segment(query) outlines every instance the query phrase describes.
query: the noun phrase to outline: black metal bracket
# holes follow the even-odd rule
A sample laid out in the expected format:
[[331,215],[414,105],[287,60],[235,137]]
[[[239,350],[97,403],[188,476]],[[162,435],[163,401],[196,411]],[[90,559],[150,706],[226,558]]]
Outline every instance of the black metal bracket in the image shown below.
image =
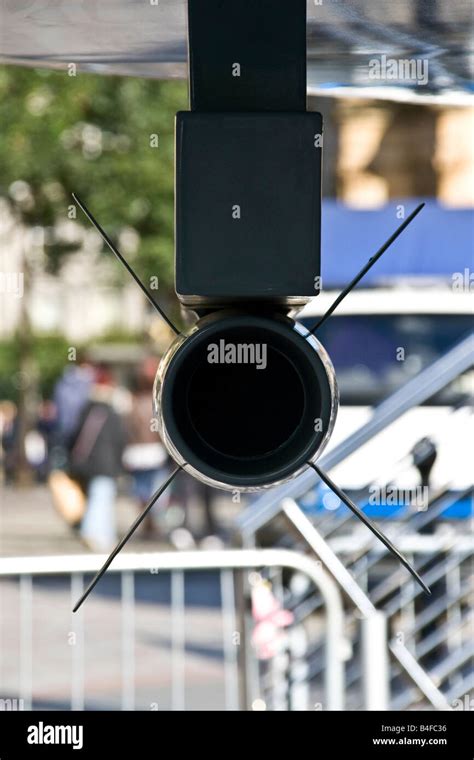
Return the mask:
[[286,309],[301,305],[320,291],[320,247],[322,120],[320,114],[306,111],[306,0],[188,0],[190,91],[191,111],[176,114],[176,291],[183,305],[199,310],[235,306],[254,309],[276,306]]
[[196,111],[306,111],[306,0],[188,0],[189,70],[191,110]]

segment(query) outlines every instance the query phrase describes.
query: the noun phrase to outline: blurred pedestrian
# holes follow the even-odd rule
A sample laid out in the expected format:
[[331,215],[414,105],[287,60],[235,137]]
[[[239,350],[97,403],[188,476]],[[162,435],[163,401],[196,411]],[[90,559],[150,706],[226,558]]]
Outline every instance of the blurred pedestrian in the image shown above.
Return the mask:
[[115,384],[113,376],[107,368],[98,368],[95,372],[94,382],[91,389],[89,400],[81,412],[76,429],[69,441],[70,457],[69,473],[82,485],[87,497],[86,510],[80,526],[80,534],[83,540],[92,550],[107,552],[113,547],[117,540],[116,513],[115,505],[117,489],[117,479],[122,470],[122,458],[126,440],[123,422],[114,407],[114,396]]
[[[180,525],[172,529],[170,535],[171,542],[177,549],[192,549],[198,541],[201,548],[218,549],[223,548],[223,541],[220,535],[221,531],[214,515],[213,494],[213,489],[191,477],[185,472],[180,472],[175,479],[170,490],[170,502],[173,512],[180,511],[182,515]],[[196,520],[196,512],[201,508],[200,520]]]
[[[127,443],[123,459],[124,466],[131,475],[132,481],[133,495],[137,500],[140,512],[144,509],[153,494],[166,477],[168,469],[167,465],[168,459],[166,450],[152,424],[153,419],[152,410],[152,387],[158,364],[156,359],[149,358],[140,366],[135,379],[130,412],[126,418]],[[143,522],[142,531],[144,537],[149,538],[157,537],[158,533],[154,516],[150,512]],[[160,499],[160,507],[163,511],[167,498],[166,494]]]
[[43,456],[36,462],[36,472],[40,482],[45,482],[49,474],[49,470],[51,462],[51,453],[56,442],[57,416],[57,411],[54,403],[50,400],[41,400],[38,407],[38,415],[36,428],[37,432],[41,437],[43,442]]
[[16,455],[17,421],[17,407],[15,403],[9,400],[0,401],[0,459],[6,484],[14,481],[14,476],[16,465]]
[[55,386],[52,399],[56,409],[56,422],[54,434],[50,449],[51,469],[65,469],[67,465],[67,445],[78,426],[81,414],[88,401],[94,379],[94,368],[80,352],[77,356],[77,361],[66,366],[63,371]]

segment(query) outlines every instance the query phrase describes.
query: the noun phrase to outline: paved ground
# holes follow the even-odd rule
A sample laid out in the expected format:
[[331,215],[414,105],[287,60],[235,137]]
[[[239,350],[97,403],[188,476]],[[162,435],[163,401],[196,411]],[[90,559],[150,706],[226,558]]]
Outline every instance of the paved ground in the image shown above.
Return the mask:
[[[31,488],[13,488],[0,485],[0,556],[22,556],[78,553],[87,551],[76,535],[62,520],[53,507],[47,487],[42,485]],[[215,510],[220,524],[225,532],[231,529],[232,519],[238,507],[232,503],[231,496],[223,492],[218,494]],[[127,495],[121,495],[118,501],[117,514],[120,534],[123,535],[136,517],[138,512],[133,501]],[[143,540],[138,533],[127,545],[123,551],[149,551],[171,547],[165,539],[152,542]],[[200,504],[191,504],[191,523],[197,534],[201,533],[203,515]],[[168,523],[163,527],[170,527]]]

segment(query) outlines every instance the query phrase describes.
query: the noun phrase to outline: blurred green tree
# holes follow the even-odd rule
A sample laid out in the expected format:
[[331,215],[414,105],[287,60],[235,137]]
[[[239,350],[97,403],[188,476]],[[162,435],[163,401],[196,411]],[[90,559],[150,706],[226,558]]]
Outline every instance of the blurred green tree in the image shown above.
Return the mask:
[[[112,239],[119,243],[126,239],[133,242],[124,253],[146,284],[159,282],[159,300],[171,297],[173,274],[174,114],[187,105],[186,85],[182,83],[120,77],[107,77],[68,70],[55,71],[3,66],[0,70],[0,195],[6,199],[15,217],[25,226],[44,228],[46,268],[57,273],[65,255],[77,249],[77,244],[68,243],[57,234],[58,223],[72,218],[90,230],[90,224],[70,197],[73,191],[83,198]],[[37,360],[28,309],[28,289],[31,278],[30,262],[26,251],[22,265],[25,293],[16,337],[19,375],[32,381],[21,385],[18,395],[20,481],[28,471],[24,452],[24,442],[37,392]],[[120,286],[125,275],[118,264],[112,285]]]
[[[59,220],[70,218],[73,190],[82,197],[115,242],[120,233],[132,229],[139,237],[134,264],[140,276],[149,281],[150,277],[158,276],[163,295],[171,290],[173,274],[174,115],[176,111],[188,107],[185,83],[120,77],[108,77],[78,72],[70,77],[67,71],[37,70],[5,66],[0,68],[0,195],[7,199],[16,215],[27,225],[46,227],[46,252],[50,269],[54,271],[60,265],[61,255],[71,249],[55,238],[54,227]],[[77,208],[77,221],[89,228],[90,224]]]

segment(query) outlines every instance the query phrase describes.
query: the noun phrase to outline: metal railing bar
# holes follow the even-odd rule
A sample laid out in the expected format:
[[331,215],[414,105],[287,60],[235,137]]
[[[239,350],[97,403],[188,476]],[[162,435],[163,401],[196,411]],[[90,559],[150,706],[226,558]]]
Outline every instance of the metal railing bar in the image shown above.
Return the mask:
[[430,676],[438,683],[443,682],[451,673],[462,665],[474,656],[474,642],[469,642],[461,648],[450,655],[430,670]]
[[135,704],[135,592],[134,574],[130,571],[123,571],[121,574],[121,620],[122,638],[121,661],[122,685],[122,710],[134,710]]
[[[4,608],[3,599],[3,585],[0,581],[0,679],[2,678],[3,662],[3,650],[4,652],[3,643],[3,630],[2,621],[4,618],[3,606]],[[1,452],[1,442],[0,444],[0,454]]]
[[[459,595],[461,588],[461,564],[451,570],[448,574],[446,580],[446,592],[448,596],[454,600],[459,599]],[[447,609],[447,617],[448,623],[455,625],[461,623],[462,619],[462,611],[460,603],[455,603]],[[458,629],[457,633],[449,637],[447,644],[448,648],[451,652],[463,644],[462,631]],[[451,682],[450,686],[455,685]]]
[[[432,701],[416,686],[410,685],[401,692],[394,696],[391,703],[391,710],[398,711],[406,710],[410,707],[412,708],[420,703],[423,699],[427,699],[432,705]],[[449,704],[446,699],[446,704],[436,709],[447,710],[450,709],[445,705]]]
[[173,570],[171,573],[171,628],[172,650],[172,682],[171,709],[181,711],[185,710],[185,595],[184,572],[181,570]]
[[[412,679],[422,694],[430,701],[432,705],[438,709],[451,709],[449,703],[446,698],[433,682],[429,674],[422,668],[409,650],[400,641],[395,641],[390,644],[390,649],[402,666]],[[401,696],[395,699],[392,704],[392,709],[401,709],[399,702]]]
[[453,707],[452,702],[461,697],[467,698],[465,703],[461,705],[461,709],[467,709],[472,710],[474,706],[474,699],[471,693],[474,689],[474,673],[471,673],[459,683],[458,683],[446,693],[446,697]]
[[[419,659],[427,654],[449,637],[454,633],[460,632],[470,623],[474,621],[474,612],[468,612],[456,623],[450,622],[446,622],[430,634],[421,640],[417,646],[417,658]],[[405,633],[405,641],[411,637],[412,633],[409,631]]]
[[[450,635],[453,630],[461,628],[467,625],[474,617],[472,613],[467,613],[463,618],[459,626],[450,625],[446,623],[424,639],[418,644],[416,654],[417,660],[424,656],[441,643]],[[346,687],[348,688],[354,684],[361,676],[361,669],[359,663],[354,663],[347,669],[346,676]],[[402,667],[398,664],[393,664],[391,668],[391,678],[395,678],[403,673]],[[405,633],[405,642],[411,633]],[[315,667],[320,664],[317,660]],[[315,674],[319,671],[315,669]]]
[[[76,614],[71,613],[71,633],[74,639],[70,642],[72,651],[71,673],[71,710],[78,711],[84,710],[85,697],[84,692],[84,610],[82,609]],[[71,575],[70,589],[71,599],[71,611],[77,599],[82,595],[84,588],[84,578],[82,574],[76,573]]]
[[[283,567],[305,573],[324,598],[327,614],[327,642],[325,650],[326,663],[325,676],[325,709],[338,710],[344,708],[344,668],[343,657],[344,613],[339,588],[331,576],[312,558],[296,552],[282,549],[238,549],[233,550],[151,553],[135,554],[127,553],[117,556],[108,572],[137,571],[148,571],[153,568],[175,572],[175,604],[183,594],[178,574],[190,571],[232,569],[251,569],[275,567]],[[9,577],[31,575],[62,575],[70,573],[94,572],[103,565],[104,555],[71,555],[67,556],[11,558],[0,559],[0,576]],[[179,620],[175,607],[175,627],[178,632]],[[178,692],[175,692],[174,704],[179,705]],[[178,671],[177,661],[175,657],[175,666]]]
[[[418,529],[423,525],[429,523],[434,518],[435,514],[438,514],[444,510],[438,511],[439,502],[448,495],[446,508],[457,499],[462,498],[462,494],[454,496],[448,490],[451,484],[447,484],[442,489],[438,489],[435,493],[430,494],[426,510],[414,513],[408,513],[402,518],[397,518],[397,536],[411,530],[413,532]],[[324,520],[324,537],[329,538],[339,529],[345,525],[350,523],[352,519],[352,515],[349,511],[344,517],[338,516],[336,510],[336,514],[328,515],[329,521]],[[368,500],[370,493],[370,486],[364,489],[360,495],[353,498],[359,506],[362,499]],[[370,542],[376,545],[376,539],[369,535]],[[465,489],[468,493],[473,487]]]
[[[368,651],[366,646],[363,660],[365,689],[364,694],[364,703],[370,710],[375,701],[379,701],[382,710],[388,702],[381,696],[388,693],[389,675],[388,658],[381,655],[387,646],[386,633],[386,622],[384,629],[381,625],[381,620],[387,621],[385,615],[377,611],[370,600],[323,538],[319,534],[293,499],[285,499],[282,503],[282,510],[324,565],[350,597],[359,610],[363,618],[362,625],[366,626],[366,630],[370,630],[376,641],[378,680],[374,678],[374,670],[373,663],[368,656]],[[326,649],[329,645],[329,636],[326,640]]]
[[[134,553],[126,552],[117,556],[107,573],[120,572],[125,570],[140,571],[148,571],[152,568],[159,570],[187,570],[191,571],[229,569],[245,569],[271,567],[287,567],[307,573],[314,582],[318,567],[314,560],[287,549],[225,549],[221,550]],[[73,573],[91,573],[101,568],[105,554],[74,554],[64,555],[9,557],[0,558],[0,576],[45,575],[61,575]]]
[[[444,598],[436,600],[432,603],[422,612],[418,614],[416,624],[410,635],[414,635],[421,629],[433,621],[440,615],[445,614],[451,603],[449,598],[444,597]],[[461,600],[463,599],[472,593],[472,584],[470,581],[466,581],[462,586],[459,598]],[[457,600],[452,600],[453,604]]]
[[33,612],[32,608],[33,596],[33,580],[31,574],[25,574],[20,579],[20,686],[19,690],[22,701],[24,710],[32,710],[32,691],[33,687],[32,683],[33,651],[33,621],[32,616]]
[[[440,563],[427,572],[424,579],[427,584],[431,586],[437,581],[441,579],[451,568],[468,559],[468,555],[460,558],[457,555],[451,558],[442,563]],[[412,589],[408,597],[408,598],[401,599],[401,592],[395,599],[388,603],[385,609],[386,614],[390,616],[399,610],[402,604],[405,604],[424,593],[422,590],[418,591],[418,587]],[[452,600],[453,604],[456,600]]]
[[[405,554],[427,555],[436,553],[449,552],[454,555],[459,555],[474,552],[474,534],[455,535],[451,533],[441,534],[420,534],[414,533],[401,536],[396,543]],[[348,557],[352,552],[364,543],[364,537],[357,532],[352,535],[341,536],[332,538],[328,542],[332,549],[339,555],[343,555],[346,562]],[[375,556],[379,559],[387,555],[385,548],[381,544],[380,547],[375,546],[370,549],[370,554]],[[394,532],[389,529],[388,534],[390,538],[394,537]]]
[[364,616],[369,616],[375,612],[375,607],[337,556],[318,532],[311,522],[292,499],[285,499],[281,505],[284,512],[323,564],[329,571],[353,601]]
[[[383,603],[383,600],[390,596],[398,589],[401,597],[406,591],[408,594],[408,599],[407,604],[411,604],[416,596],[416,590],[401,568],[397,567],[388,577],[382,579],[376,586],[371,589],[371,598],[375,604]],[[436,555],[434,554],[423,555],[412,564],[420,575],[424,575],[424,570]]]
[[[409,553],[413,550],[405,545],[411,543],[411,537],[416,534],[423,527],[425,527],[433,521],[457,500],[472,491],[472,488],[468,488],[459,496],[458,494],[455,499],[452,496],[443,498],[434,502],[430,506],[428,511],[415,514],[412,518],[400,523],[396,524],[395,530],[387,532],[391,540],[396,540],[402,551]],[[371,547],[376,545],[375,539],[371,536],[369,536],[370,548],[364,553],[362,558],[351,559],[350,561],[354,563],[353,568],[354,573],[359,574],[356,565],[361,559],[365,560],[368,554],[368,566],[364,564],[364,569],[368,569],[376,563],[380,557],[380,552],[373,552]],[[363,553],[365,550],[361,547],[355,551]],[[435,551],[440,551],[437,547]]]
[[[372,604],[352,578],[340,561],[331,551],[326,542],[319,535],[315,528],[293,500],[285,499],[281,507],[287,516],[300,531],[315,552],[321,559],[341,585],[351,597],[363,615],[367,617],[373,614],[374,608]],[[418,664],[414,667],[410,657],[406,654],[407,650],[405,646],[401,649],[396,648],[392,650],[396,656],[400,655],[399,660],[404,667],[407,662],[410,666],[409,673],[419,688],[423,688],[425,694],[431,699],[442,701],[440,695],[433,696],[435,687],[428,675]],[[417,592],[414,588],[411,593],[411,597],[415,598]],[[356,599],[360,598],[363,602],[361,606],[357,605]],[[431,576],[438,575],[432,571]],[[353,584],[355,584],[355,594]]]
[[[222,616],[223,638],[225,695],[225,709],[235,711],[239,709],[239,694],[237,648],[240,644],[240,634],[236,629],[235,600],[234,577],[232,570],[222,570],[220,576],[220,583],[222,606]],[[238,636],[237,640],[234,638]]]

